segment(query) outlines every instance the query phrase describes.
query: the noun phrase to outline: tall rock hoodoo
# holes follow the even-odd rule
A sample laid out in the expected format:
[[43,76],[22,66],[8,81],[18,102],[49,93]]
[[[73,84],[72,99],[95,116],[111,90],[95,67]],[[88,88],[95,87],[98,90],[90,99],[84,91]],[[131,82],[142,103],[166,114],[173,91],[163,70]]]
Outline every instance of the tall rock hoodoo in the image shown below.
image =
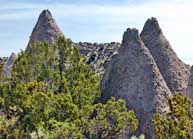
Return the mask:
[[151,121],[155,112],[159,112],[163,114],[168,110],[167,101],[166,97],[172,95],[164,80],[152,56],[149,51],[145,46],[142,41],[139,35],[138,30],[134,29],[127,29],[123,36],[122,44],[117,55],[113,56],[107,68],[103,78],[101,82],[102,101],[106,101],[108,99],[112,96],[116,98],[121,98],[125,100],[128,108],[132,109],[136,112],[139,122],[138,133],[144,133],[148,139],[152,139],[155,137]]
[[61,30],[60,30],[51,14],[52,13],[48,10],[43,10],[40,15],[36,24],[30,37],[30,39],[27,49],[31,46],[29,45],[34,43],[46,41],[51,44],[55,44],[54,43],[58,36],[62,35],[62,34]]
[[190,75],[188,85],[186,92],[186,96],[190,97],[193,101],[193,66],[192,66],[190,71]]
[[177,93],[175,92],[184,93],[188,83],[189,73],[190,67],[181,61],[173,50],[170,44],[163,34],[161,29],[156,18],[152,18],[147,20],[141,33],[141,38],[145,45],[149,50],[153,57],[163,77],[172,93]]
[[14,53],[12,53],[5,63],[4,62],[2,73],[3,75],[10,76],[11,75],[11,71],[14,63],[16,59],[16,54]]
[[[120,46],[120,43],[115,42],[107,43],[91,43],[87,42],[81,43],[83,42],[77,43],[73,42],[73,45],[79,47],[80,49],[80,53],[86,56],[87,58],[87,62],[95,72],[102,74],[103,74],[105,69],[105,65],[106,61],[110,61],[109,60],[117,51]],[[35,26],[30,37],[30,42],[29,40],[28,46],[26,50],[26,51],[30,50],[28,49],[34,46],[32,44],[41,42],[46,41],[52,45],[53,44],[54,44],[58,36],[63,35],[62,31],[60,30],[55,21],[50,11],[48,10],[43,10],[41,13]]]

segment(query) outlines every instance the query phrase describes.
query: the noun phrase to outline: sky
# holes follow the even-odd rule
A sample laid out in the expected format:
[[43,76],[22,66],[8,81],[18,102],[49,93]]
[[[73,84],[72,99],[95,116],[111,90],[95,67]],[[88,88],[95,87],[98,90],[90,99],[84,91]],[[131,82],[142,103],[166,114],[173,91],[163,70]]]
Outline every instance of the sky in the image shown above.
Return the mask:
[[39,15],[42,10],[46,9],[50,10],[58,25],[66,37],[70,38],[76,42],[82,41],[95,42],[110,42],[114,41],[121,42],[123,33],[128,27],[133,28],[137,28],[140,33],[147,18],[156,17],[161,27],[164,34],[179,57],[181,59],[188,64],[193,65],[193,0],[40,0],[0,0],[0,57],[4,56],[8,56],[13,52],[17,53],[26,48],[30,35]]

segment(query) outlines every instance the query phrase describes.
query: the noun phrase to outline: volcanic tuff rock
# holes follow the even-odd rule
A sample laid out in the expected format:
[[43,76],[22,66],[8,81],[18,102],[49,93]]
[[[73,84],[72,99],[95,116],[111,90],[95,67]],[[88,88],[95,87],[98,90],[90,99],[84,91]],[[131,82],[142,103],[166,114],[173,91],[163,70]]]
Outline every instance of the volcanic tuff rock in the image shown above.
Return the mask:
[[192,65],[190,72],[190,74],[188,86],[186,92],[186,96],[190,97],[193,101],[193,67]]
[[15,59],[16,61],[16,57],[15,53],[12,53],[5,63],[4,63],[2,71],[2,74],[5,75],[10,76],[11,74],[12,67],[14,63]]
[[76,45],[80,47],[80,52],[81,54],[86,56],[87,58],[87,64],[91,65],[91,68],[96,72],[100,74],[103,74],[105,69],[106,64],[111,58],[111,57],[117,53],[119,46],[120,48],[120,43],[116,42],[106,43],[92,43],[84,42],[80,42],[76,44]]
[[0,65],[5,65],[3,64],[7,61],[8,57],[0,57]]
[[149,51],[145,46],[142,41],[138,33],[138,30],[134,29],[127,29],[123,36],[122,44],[117,55],[113,56],[112,60],[110,61],[103,78],[101,82],[102,100],[104,102],[112,96],[116,98],[121,98],[125,100],[128,108],[132,109],[136,112],[139,122],[138,133],[144,133],[148,139],[152,139],[155,137],[151,121],[155,112],[159,112],[163,114],[168,110],[167,101],[166,97],[172,95],[166,84],[152,56]]
[[[120,44],[116,42],[106,43],[96,43],[82,42],[84,43],[80,42],[78,43],[73,43],[74,45],[79,47],[80,49],[80,53],[86,56],[87,58],[87,63],[92,66],[91,67],[93,70],[99,73],[104,73],[104,66],[106,62],[107,61],[115,54],[120,46]],[[39,42],[47,41],[51,44],[55,44],[54,43],[58,36],[63,35],[63,34],[57,25],[51,14],[49,10],[46,10],[42,11],[35,26],[31,35],[30,40],[28,46],[26,50],[28,50],[31,45],[29,44],[33,44]]]
[[149,50],[153,57],[158,67],[168,86],[172,93],[181,92],[179,93],[184,93],[188,83],[189,73],[190,67],[182,62],[175,53],[170,45],[170,44],[163,34],[161,29],[156,18],[152,18],[147,20],[141,33],[141,38],[145,45]]
[[46,41],[51,44],[55,44],[54,43],[58,36],[62,35],[62,34],[61,30],[60,30],[51,14],[52,13],[48,10],[43,10],[40,15],[36,24],[30,37],[30,39],[27,49],[30,47],[30,44],[34,44],[33,43]]

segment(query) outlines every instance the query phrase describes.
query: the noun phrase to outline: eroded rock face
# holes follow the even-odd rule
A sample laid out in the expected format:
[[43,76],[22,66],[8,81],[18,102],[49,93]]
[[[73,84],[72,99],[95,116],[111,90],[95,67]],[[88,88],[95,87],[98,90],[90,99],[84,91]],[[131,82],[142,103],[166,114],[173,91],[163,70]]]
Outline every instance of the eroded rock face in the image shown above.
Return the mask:
[[36,24],[30,37],[30,39],[27,49],[29,49],[30,45],[30,44],[34,44],[34,43],[46,41],[51,44],[55,44],[54,43],[56,40],[58,36],[63,35],[61,31],[57,25],[49,10],[43,10],[40,15]]
[[74,44],[80,47],[80,52],[81,54],[86,56],[87,58],[87,64],[89,64],[94,71],[100,74],[103,74],[105,70],[105,67],[112,56],[116,54],[120,46],[120,43],[116,42],[106,43],[94,43],[84,42],[81,42]]
[[5,63],[4,62],[2,73],[2,75],[10,76],[11,75],[11,71],[14,63],[16,59],[16,54],[14,53],[12,53]]
[[[113,55],[117,53],[118,48],[120,47],[120,43],[115,42],[107,43],[94,43],[84,42],[81,42],[77,43],[73,43],[73,45],[80,47],[80,53],[86,56],[87,58],[87,64],[91,65],[91,68],[96,72],[100,74],[103,74],[105,69],[105,65],[107,61],[109,61]],[[46,41],[51,44],[54,44],[58,36],[63,35],[61,30],[60,30],[50,12],[51,11],[45,10],[43,10],[40,15],[36,24],[31,35],[29,43],[27,48],[26,51],[30,50],[29,49],[34,43]]]
[[186,92],[186,96],[190,97],[193,101],[193,66],[192,66],[190,71],[190,75],[188,85]]
[[7,61],[8,57],[0,57],[0,65],[5,65],[3,64]]
[[122,44],[117,55],[113,56],[113,57],[108,66],[101,82],[102,101],[106,101],[108,99],[112,96],[116,98],[121,98],[125,100],[128,108],[132,109],[136,112],[139,122],[138,133],[144,133],[148,139],[152,139],[156,137],[153,130],[152,122],[151,121],[155,112],[159,112],[163,115],[168,110],[167,101],[166,97],[172,95],[166,84],[152,56],[149,51],[145,46],[142,41],[136,29],[127,29],[123,36]]
[[178,57],[172,48],[170,44],[163,34],[158,22],[155,18],[152,18],[147,20],[141,33],[141,38],[145,45],[149,50],[153,57],[158,67],[168,86],[172,93],[177,93],[175,92],[184,93],[188,83],[189,73],[190,67],[182,62]]

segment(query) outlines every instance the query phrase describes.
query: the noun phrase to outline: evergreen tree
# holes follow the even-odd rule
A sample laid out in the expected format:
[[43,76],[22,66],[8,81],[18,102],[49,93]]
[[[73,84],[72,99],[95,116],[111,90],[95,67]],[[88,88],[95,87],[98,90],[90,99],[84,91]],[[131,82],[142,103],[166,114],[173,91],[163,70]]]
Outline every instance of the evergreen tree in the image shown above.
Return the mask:
[[137,120],[134,113],[126,109],[125,102],[121,100],[110,99],[107,104],[95,103],[97,98],[100,97],[100,92],[99,88],[100,76],[93,71],[91,69],[86,63],[86,58],[80,55],[79,50],[76,46],[73,46],[72,42],[64,37],[59,37],[54,46],[52,46],[45,42],[40,44],[33,44],[28,51],[20,53],[14,64],[11,77],[7,78],[1,78],[0,91],[0,108],[4,115],[0,120],[5,126],[0,127],[0,137],[13,138],[55,139],[56,138],[60,139],[102,138],[120,138],[134,132],[137,126]]
[[178,94],[173,97],[169,98],[168,103],[169,101],[169,106],[170,110],[165,117],[160,115],[161,114],[155,114],[154,121],[153,120],[155,130],[157,134],[157,139],[192,139],[193,137],[193,102],[188,98]]

